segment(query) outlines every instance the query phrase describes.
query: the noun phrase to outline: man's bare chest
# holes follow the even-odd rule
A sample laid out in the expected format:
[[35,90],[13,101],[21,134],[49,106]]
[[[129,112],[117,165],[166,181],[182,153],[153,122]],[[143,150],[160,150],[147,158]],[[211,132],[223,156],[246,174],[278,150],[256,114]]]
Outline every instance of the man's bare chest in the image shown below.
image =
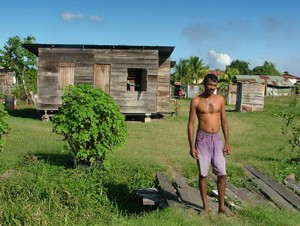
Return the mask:
[[211,101],[203,101],[199,103],[197,107],[197,112],[201,114],[207,114],[205,113],[209,114],[216,113],[220,112],[221,108],[221,105],[217,103],[215,103]]

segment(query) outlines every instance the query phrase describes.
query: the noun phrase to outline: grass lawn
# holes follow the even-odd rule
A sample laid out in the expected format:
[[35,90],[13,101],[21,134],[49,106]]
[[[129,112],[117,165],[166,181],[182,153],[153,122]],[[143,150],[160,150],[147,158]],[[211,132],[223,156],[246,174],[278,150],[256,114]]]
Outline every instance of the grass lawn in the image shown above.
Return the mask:
[[[176,118],[166,117],[162,119],[156,119],[149,123],[144,123],[133,121],[127,121],[128,137],[125,145],[109,155],[111,166],[108,171],[101,169],[73,169],[70,165],[70,155],[61,152],[64,144],[61,137],[52,132],[52,122],[42,122],[38,119],[35,109],[20,109],[11,113],[9,120],[11,128],[4,150],[0,155],[0,176],[10,171],[11,175],[8,179],[0,179],[0,225],[177,225],[299,225],[300,219],[300,214],[263,206],[250,206],[237,212],[235,217],[229,218],[211,213],[207,218],[198,215],[194,212],[181,207],[161,209],[150,209],[142,207],[139,198],[135,196],[133,189],[151,187],[156,186],[155,175],[156,171],[162,171],[170,175],[170,168],[174,167],[191,180],[197,179],[198,175],[196,163],[190,156],[187,135],[187,126],[189,106],[189,100],[180,100],[180,112]],[[281,133],[282,121],[276,116],[287,108],[293,97],[282,97],[270,98],[266,97],[265,102],[265,108],[263,112],[240,113],[232,111],[235,106],[227,106],[227,115],[229,126],[232,154],[227,157],[228,179],[238,187],[248,186],[242,169],[243,165],[253,165],[276,180],[280,182],[291,173],[295,173],[299,183],[300,173],[300,164],[290,164],[290,147],[287,138]]]

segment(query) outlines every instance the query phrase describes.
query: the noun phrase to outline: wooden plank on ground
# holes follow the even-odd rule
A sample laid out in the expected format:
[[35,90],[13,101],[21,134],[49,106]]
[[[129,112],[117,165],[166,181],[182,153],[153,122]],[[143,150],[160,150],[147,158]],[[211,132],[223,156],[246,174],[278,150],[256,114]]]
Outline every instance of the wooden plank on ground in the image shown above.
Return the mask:
[[152,194],[157,193],[159,192],[157,188],[140,188],[133,190],[138,194]]
[[230,195],[234,195],[238,197],[240,201],[242,206],[246,206],[248,202],[250,202],[252,201],[250,197],[249,196],[249,191],[248,193],[244,190],[239,189],[229,182],[227,180],[226,185],[226,192],[228,192],[229,197]]
[[242,192],[246,197],[247,195],[247,199],[246,203],[249,204],[265,205],[269,205],[273,207],[277,207],[273,202],[266,197],[261,192],[257,191],[251,191],[246,188],[238,188],[238,190],[242,191]]
[[[243,192],[238,190],[235,186],[230,183],[231,182],[226,181],[226,190],[225,194],[227,197],[227,201],[231,200],[232,201],[235,203],[233,204],[237,206],[236,208],[243,207],[241,206],[246,206],[246,202],[249,201],[247,197]],[[217,185],[217,176],[213,175],[214,180]],[[234,206],[233,205],[231,202],[232,206]],[[230,204],[230,202],[227,203]]]
[[[226,194],[228,195],[225,195],[225,205],[229,207],[230,209],[234,209],[237,210],[241,208],[240,204],[237,201],[236,195],[234,198],[233,196],[229,197],[228,194],[229,193],[231,192],[228,192],[228,189],[226,189]],[[219,194],[218,196],[218,190],[212,190],[212,195],[217,198],[218,198]]]
[[297,209],[300,210],[300,197],[295,194],[289,190],[282,184],[276,182],[268,176],[257,170],[255,167],[251,166],[247,166],[246,168],[251,171],[254,175],[262,180],[271,187],[275,191],[279,194],[293,206]]
[[175,202],[179,202],[179,200],[175,190],[173,186],[168,180],[166,175],[161,172],[157,172],[156,176],[157,176],[161,190],[161,191],[163,195],[166,199],[167,202],[169,206],[173,206],[177,203]]
[[135,189],[135,191],[141,198],[142,196],[143,205],[160,205],[162,202],[166,201],[164,197],[160,191],[156,188],[147,188],[143,189]]
[[142,195],[143,199],[143,205],[160,205],[164,200],[165,202],[165,199],[163,195],[161,194],[144,194]]
[[[201,198],[199,189],[196,189],[190,186],[188,182],[188,181],[189,180],[179,173],[173,168],[171,170],[173,175],[176,188],[183,202],[188,206],[193,208],[198,211],[199,211],[204,208],[203,207],[203,203]],[[218,205],[217,203],[213,201],[213,199],[208,196],[208,203],[211,208],[215,211],[218,211]]]
[[[242,207],[243,207],[249,204],[249,203],[262,205],[260,204],[272,205],[274,208],[274,203],[273,203],[260,193],[251,191],[245,188],[238,188],[232,184],[228,181],[226,181],[226,194],[228,193],[229,196],[234,195],[238,197],[239,198],[238,203],[240,200]],[[217,177],[213,175],[214,177],[215,182],[217,183]]]
[[186,206],[190,207],[200,212],[203,210],[203,204],[201,199],[199,190],[189,187],[183,188],[177,187],[177,190],[180,196],[180,197]]
[[175,168],[171,168],[171,171],[175,182],[178,188],[186,188],[190,187],[187,178],[186,178],[179,173],[177,172]]
[[300,184],[299,184],[295,181],[291,179],[287,178],[285,179],[284,180],[284,184],[290,189],[295,192],[299,195],[300,195]]
[[262,180],[258,178],[249,170],[245,167],[244,166],[244,170],[246,174],[252,182],[254,182],[266,196],[276,204],[279,208],[283,209],[287,209],[295,211],[295,208],[289,203],[280,195],[275,191],[267,184]]

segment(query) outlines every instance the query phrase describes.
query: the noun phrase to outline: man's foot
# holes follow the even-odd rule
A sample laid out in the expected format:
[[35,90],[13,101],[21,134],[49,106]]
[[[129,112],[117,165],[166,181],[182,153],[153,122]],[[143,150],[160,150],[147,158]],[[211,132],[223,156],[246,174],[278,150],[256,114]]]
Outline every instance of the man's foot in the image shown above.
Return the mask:
[[209,214],[209,209],[207,208],[203,208],[202,212],[201,210],[201,215],[206,216],[210,215]]
[[225,207],[220,209],[219,209],[218,213],[221,214],[223,214],[227,216],[227,217],[231,217],[234,216],[234,213],[229,209]]

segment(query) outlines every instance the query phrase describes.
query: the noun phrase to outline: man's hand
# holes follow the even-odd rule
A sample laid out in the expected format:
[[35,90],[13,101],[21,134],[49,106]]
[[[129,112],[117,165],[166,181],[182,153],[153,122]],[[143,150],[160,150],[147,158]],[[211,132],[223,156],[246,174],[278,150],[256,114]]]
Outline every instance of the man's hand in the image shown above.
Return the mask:
[[225,154],[230,155],[231,151],[231,149],[230,145],[225,143],[223,150],[224,154],[227,153]]
[[198,154],[195,148],[191,148],[190,150],[190,154],[194,159],[198,159]]

